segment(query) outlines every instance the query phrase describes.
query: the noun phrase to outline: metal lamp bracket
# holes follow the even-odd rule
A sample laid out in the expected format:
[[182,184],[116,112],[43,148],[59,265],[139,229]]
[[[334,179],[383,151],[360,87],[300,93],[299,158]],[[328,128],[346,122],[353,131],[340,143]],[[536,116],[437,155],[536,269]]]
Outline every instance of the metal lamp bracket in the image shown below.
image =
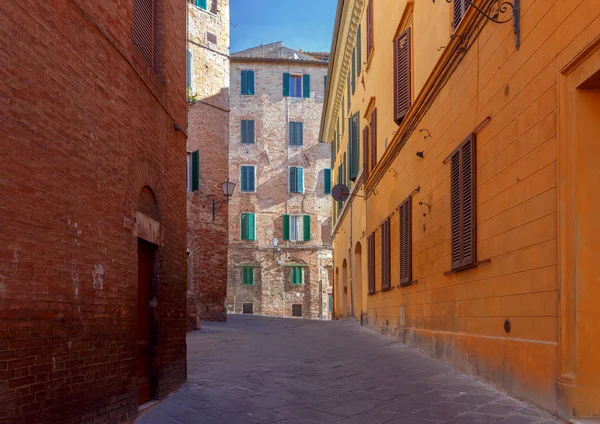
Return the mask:
[[[513,20],[513,28],[515,35],[516,41],[515,43],[517,51],[520,46],[520,0],[505,1],[501,0],[493,0],[489,7],[488,6],[487,11],[480,8],[471,0],[465,0],[466,3],[474,8],[474,9],[488,20],[500,24],[507,23]],[[499,17],[507,13],[509,8],[512,10],[511,16],[505,19],[499,19]],[[447,3],[450,3],[454,0],[446,0]]]

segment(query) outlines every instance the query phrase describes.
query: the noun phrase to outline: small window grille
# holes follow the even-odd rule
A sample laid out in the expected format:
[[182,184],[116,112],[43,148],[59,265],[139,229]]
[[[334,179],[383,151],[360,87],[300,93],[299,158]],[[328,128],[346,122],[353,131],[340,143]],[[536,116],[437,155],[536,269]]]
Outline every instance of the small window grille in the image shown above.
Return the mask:
[[301,317],[303,316],[302,311],[302,304],[293,304],[292,307],[292,316],[295,317]]
[[243,303],[243,314],[253,314],[253,303]]

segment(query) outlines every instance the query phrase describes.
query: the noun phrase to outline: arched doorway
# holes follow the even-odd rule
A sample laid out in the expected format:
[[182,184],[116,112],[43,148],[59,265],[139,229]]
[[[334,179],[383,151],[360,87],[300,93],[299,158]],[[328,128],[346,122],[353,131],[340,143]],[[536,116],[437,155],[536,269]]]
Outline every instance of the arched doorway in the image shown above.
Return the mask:
[[354,291],[353,295],[354,305],[353,312],[354,316],[362,317],[363,308],[362,295],[363,291],[362,272],[362,247],[360,243],[361,242],[357,242],[354,250],[353,271],[353,287]]
[[349,309],[350,302],[349,304],[348,298],[350,294],[348,286],[348,268],[346,259],[344,259],[342,269],[342,285],[341,283],[342,290],[341,297],[342,301],[341,316],[345,318],[348,318],[350,314]]

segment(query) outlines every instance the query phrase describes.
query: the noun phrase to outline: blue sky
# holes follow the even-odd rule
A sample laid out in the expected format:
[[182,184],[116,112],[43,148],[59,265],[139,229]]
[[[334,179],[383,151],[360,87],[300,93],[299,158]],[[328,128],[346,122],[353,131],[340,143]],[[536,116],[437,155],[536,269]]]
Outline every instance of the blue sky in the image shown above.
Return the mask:
[[231,0],[230,5],[231,33],[231,54],[258,45],[282,41],[286,47],[297,49],[301,48],[306,51],[317,51],[321,52],[330,50],[337,0]]

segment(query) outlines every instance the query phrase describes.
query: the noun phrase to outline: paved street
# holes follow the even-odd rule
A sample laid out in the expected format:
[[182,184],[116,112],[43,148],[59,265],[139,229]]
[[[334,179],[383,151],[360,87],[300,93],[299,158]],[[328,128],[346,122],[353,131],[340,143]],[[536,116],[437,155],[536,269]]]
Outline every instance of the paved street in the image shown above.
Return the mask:
[[554,423],[558,421],[498,391],[412,349],[359,326],[346,322],[326,322],[246,316],[230,316],[227,323],[203,323],[203,330],[188,335],[188,383],[139,419],[139,424],[174,423],[276,423],[280,424],[347,423],[375,424],[384,423],[423,424],[441,423],[456,424],[527,424]]

